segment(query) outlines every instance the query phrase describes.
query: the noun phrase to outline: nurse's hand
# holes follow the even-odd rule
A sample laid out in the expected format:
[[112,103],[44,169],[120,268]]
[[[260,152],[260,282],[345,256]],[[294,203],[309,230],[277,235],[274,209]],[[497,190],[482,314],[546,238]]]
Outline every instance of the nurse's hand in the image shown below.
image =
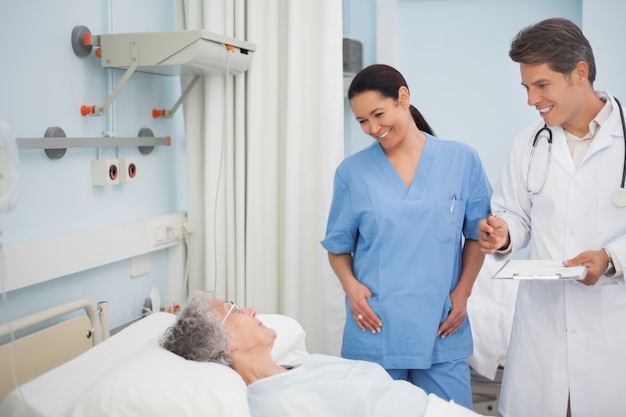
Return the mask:
[[440,326],[437,334],[442,339],[453,334],[458,331],[467,316],[467,303],[468,295],[460,291],[455,291],[450,292],[450,296],[452,307],[448,316]]
[[487,218],[479,221],[478,226],[478,239],[481,252],[488,254],[492,254],[499,250],[508,248],[510,241],[509,231],[507,223],[503,219],[493,216],[488,216]]
[[589,286],[595,285],[607,267],[608,258],[606,254],[603,250],[589,250],[581,253],[574,258],[564,261],[563,260],[563,265],[567,267],[579,266],[580,265],[587,266],[588,270],[585,279],[577,281],[583,284]]
[[375,334],[380,332],[382,327],[382,322],[369,306],[368,299],[372,297],[371,291],[364,285],[355,279],[346,291],[348,299],[351,314],[359,328],[363,331],[367,331],[368,330]]

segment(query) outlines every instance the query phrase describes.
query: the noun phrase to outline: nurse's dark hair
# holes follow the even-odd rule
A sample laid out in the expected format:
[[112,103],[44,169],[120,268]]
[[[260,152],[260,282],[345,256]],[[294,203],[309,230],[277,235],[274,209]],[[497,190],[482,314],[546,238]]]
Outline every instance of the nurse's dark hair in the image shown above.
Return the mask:
[[[347,95],[350,100],[357,95],[369,91],[377,91],[382,97],[398,100],[400,86],[408,88],[407,82],[400,72],[390,66],[382,64],[375,64],[367,67],[358,72],[350,84]],[[433,130],[419,111],[415,106],[411,105],[409,110],[419,130],[435,135]]]
[[512,41],[509,56],[514,62],[533,65],[540,64],[548,64],[552,70],[563,74],[568,74],[572,72],[578,63],[582,61],[587,63],[589,69],[588,74],[588,80],[593,86],[596,76],[596,68],[594,56],[591,45],[578,26],[569,20],[562,18],[550,18],[526,27],[519,32]]

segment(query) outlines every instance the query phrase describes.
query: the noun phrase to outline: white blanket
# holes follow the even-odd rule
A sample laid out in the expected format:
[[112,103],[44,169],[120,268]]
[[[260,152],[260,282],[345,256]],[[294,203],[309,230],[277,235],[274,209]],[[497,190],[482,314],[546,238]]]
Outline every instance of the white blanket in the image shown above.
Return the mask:
[[325,355],[315,354],[306,357],[297,362],[299,366],[287,372],[259,380],[248,387],[248,399],[252,417],[343,417],[348,416],[371,417],[405,416],[420,417],[459,417],[479,416],[464,407],[428,395],[421,389],[405,381],[394,381],[381,366],[375,363],[349,360]]

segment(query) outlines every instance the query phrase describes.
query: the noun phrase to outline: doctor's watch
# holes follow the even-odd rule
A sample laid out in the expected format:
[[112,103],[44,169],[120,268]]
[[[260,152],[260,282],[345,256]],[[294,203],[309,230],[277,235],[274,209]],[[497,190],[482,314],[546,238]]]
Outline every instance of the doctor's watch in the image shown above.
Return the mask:
[[612,259],[611,253],[608,249],[604,248],[602,248],[602,249],[608,257],[608,261],[607,266],[604,272],[604,275],[608,277],[612,277],[614,275],[616,271],[615,266]]

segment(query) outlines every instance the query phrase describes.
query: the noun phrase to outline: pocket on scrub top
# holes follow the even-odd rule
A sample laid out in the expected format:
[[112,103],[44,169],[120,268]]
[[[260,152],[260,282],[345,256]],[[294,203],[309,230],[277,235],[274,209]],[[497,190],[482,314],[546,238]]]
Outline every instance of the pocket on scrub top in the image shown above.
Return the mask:
[[440,200],[437,202],[436,223],[436,230],[437,240],[440,242],[455,242],[459,240],[461,236],[463,222],[465,211],[465,201],[459,200]]
[[620,280],[616,279],[613,284],[606,284],[601,286],[602,318],[606,341],[610,343],[622,343],[626,342],[626,327],[624,324],[624,318],[626,315],[626,288]]

